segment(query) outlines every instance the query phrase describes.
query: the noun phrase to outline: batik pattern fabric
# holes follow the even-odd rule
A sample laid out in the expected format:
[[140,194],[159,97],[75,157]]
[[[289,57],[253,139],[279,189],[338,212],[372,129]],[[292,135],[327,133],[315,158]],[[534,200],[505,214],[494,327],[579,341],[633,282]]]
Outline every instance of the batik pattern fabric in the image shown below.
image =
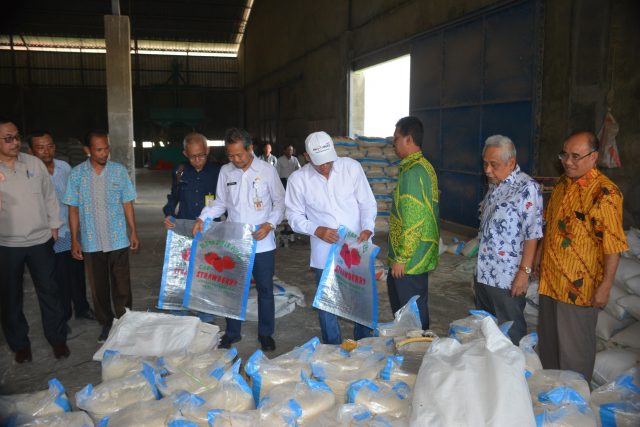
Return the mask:
[[398,181],[394,194],[390,218],[388,260],[390,264],[400,263],[405,265],[405,273],[413,275],[425,273],[436,268],[438,261],[439,231],[439,200],[436,173],[432,166],[420,151],[406,157],[400,162]]
[[517,166],[510,175],[500,183],[490,185],[487,193],[480,206],[480,219],[478,260],[476,273],[478,282],[487,285],[504,289],[509,289],[520,266],[525,241],[541,239],[543,232],[543,203],[540,185]]
[[[128,247],[130,243],[127,234],[127,226],[123,203],[132,202],[136,197],[136,192],[133,184],[128,175],[127,169],[119,163],[108,161],[102,172],[105,185],[106,198],[103,198],[105,212],[104,213],[107,222],[109,250],[116,250]],[[93,168],[89,159],[72,169],[65,194],[64,203],[68,205],[78,207],[79,211],[80,233],[80,241],[83,252],[94,252],[103,251],[99,236],[99,226],[94,209],[98,202],[95,197],[92,181]]]
[[554,189],[545,212],[546,227],[541,266],[539,293],[550,297],[558,301],[579,306],[592,306],[591,301],[596,288],[602,283],[604,271],[604,255],[624,252],[629,248],[622,227],[623,197],[617,186],[597,169],[593,169],[579,179],[574,181],[564,175]]

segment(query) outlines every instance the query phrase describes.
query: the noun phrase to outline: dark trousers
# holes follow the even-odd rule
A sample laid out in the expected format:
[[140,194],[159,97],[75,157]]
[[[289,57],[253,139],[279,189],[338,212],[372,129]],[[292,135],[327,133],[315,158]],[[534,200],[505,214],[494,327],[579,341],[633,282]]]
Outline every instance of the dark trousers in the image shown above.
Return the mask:
[[0,297],[1,319],[2,328],[9,347],[15,352],[31,346],[28,336],[29,326],[23,311],[23,277],[25,263],[28,267],[38,299],[45,336],[50,345],[56,345],[66,343],[67,329],[58,286],[55,280],[55,267],[53,247],[53,239],[45,243],[29,247],[12,247],[0,246]]
[[475,295],[475,304],[476,308],[487,311],[496,317],[499,324],[509,321],[514,322],[509,331],[509,336],[513,344],[517,346],[522,338],[527,332],[527,327],[524,315],[524,309],[526,304],[525,295],[515,297],[511,296],[511,290],[499,288],[480,283],[475,281],[474,285]]
[[[341,329],[336,315],[322,310],[318,310],[322,338],[322,342],[326,344],[333,344],[338,345],[342,343]],[[356,341],[373,335],[373,330],[367,326],[354,322],[353,336]],[[319,286],[323,270],[315,268],[312,268],[315,274],[316,286]]]
[[389,269],[387,278],[388,294],[392,311],[394,314],[408,302],[413,296],[418,295],[419,297],[417,301],[418,306],[423,329],[429,329],[428,292],[428,273],[424,273],[416,275],[406,275],[398,279],[392,278],[391,269]]
[[56,281],[60,288],[62,302],[66,321],[72,317],[72,313],[75,311],[76,317],[85,314],[90,308],[86,296],[86,287],[84,262],[73,258],[70,251],[66,251],[55,254],[55,261]]
[[596,347],[596,337],[595,332],[598,315],[598,309],[591,307],[584,307],[564,303],[544,295],[539,295],[538,351],[544,369],[554,369],[571,370],[582,374],[589,383],[591,379],[595,363]]
[[[258,336],[272,336],[275,328],[275,310],[273,290],[273,279],[275,267],[275,250],[266,252],[256,253],[252,273],[254,279],[256,284],[258,307]],[[225,334],[233,339],[241,336],[241,329],[242,321],[235,319],[227,318]]]
[[282,184],[285,189],[286,189],[287,183],[288,178],[280,178]]
[[111,306],[112,300],[115,311],[115,317],[120,317],[125,314],[125,307],[131,309],[132,305],[132,297],[130,279],[129,254],[129,247],[107,252],[101,252],[83,253],[88,282],[91,290],[96,318],[102,326],[111,326],[114,316]]

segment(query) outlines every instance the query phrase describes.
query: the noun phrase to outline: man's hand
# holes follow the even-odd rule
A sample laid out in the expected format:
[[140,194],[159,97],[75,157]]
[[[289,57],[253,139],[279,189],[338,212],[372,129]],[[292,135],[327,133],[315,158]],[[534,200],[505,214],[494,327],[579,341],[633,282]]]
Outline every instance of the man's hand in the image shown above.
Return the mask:
[[135,252],[139,249],[140,246],[137,234],[135,232],[131,234],[130,239],[130,249]]
[[79,260],[83,260],[83,258],[82,249],[80,244],[77,240],[73,239],[72,242],[71,253],[73,258]]
[[367,230],[363,230],[359,235],[357,242],[360,243],[369,239],[373,233],[371,231]]
[[268,236],[268,235],[273,228],[270,223],[262,223],[257,230],[252,233],[253,237],[255,240],[259,241],[263,239]]
[[606,286],[602,284],[596,288],[591,303],[594,308],[603,309],[608,303],[611,286]]
[[339,237],[338,230],[322,226],[318,226],[314,233],[316,236],[327,243],[332,244],[338,241]]
[[197,236],[195,235],[199,232],[203,232],[203,226],[204,224],[202,220],[198,218],[195,223],[193,227],[192,232],[193,236]]
[[398,279],[404,277],[405,273],[405,264],[399,263],[394,263],[391,270],[391,274],[393,278]]
[[57,241],[59,236],[58,231],[58,229],[51,229],[51,231],[52,237],[54,241]]
[[529,278],[527,274],[519,270],[516,274],[512,283],[511,288],[511,296],[514,297],[525,295],[527,291],[528,285],[528,278]]
[[172,217],[170,216],[166,216],[164,220],[164,223],[166,230],[175,228],[175,224],[176,223],[172,222]]

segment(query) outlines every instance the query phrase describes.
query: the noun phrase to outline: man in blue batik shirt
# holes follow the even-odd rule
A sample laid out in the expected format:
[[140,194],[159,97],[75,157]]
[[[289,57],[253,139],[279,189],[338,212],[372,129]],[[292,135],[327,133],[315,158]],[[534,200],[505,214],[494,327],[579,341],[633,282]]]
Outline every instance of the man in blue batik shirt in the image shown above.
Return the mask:
[[114,318],[124,315],[127,308],[132,309],[132,297],[130,276],[129,251],[136,251],[139,247],[133,203],[136,197],[136,191],[126,169],[123,165],[109,160],[110,150],[108,134],[102,131],[90,131],[84,139],[85,151],[90,158],[72,169],[65,194],[64,203],[69,206],[69,224],[71,232],[71,252],[75,259],[84,260],[88,281],[92,292],[95,315],[102,328],[97,342],[103,343],[107,340]]
[[512,140],[501,135],[495,135],[487,138],[483,151],[483,169],[489,181],[489,189],[480,206],[480,223],[479,236],[480,240],[474,290],[476,307],[489,312],[497,317],[499,323],[510,321],[514,322],[508,334],[516,346],[527,331],[526,323],[524,317],[525,297],[532,268],[537,244],[543,234],[542,225],[542,199],[540,187],[531,177],[521,171],[516,161],[516,150]]
[[66,320],[70,320],[74,311],[76,319],[96,320],[93,311],[90,307],[86,297],[86,289],[84,261],[74,259],[71,255],[71,236],[68,218],[68,207],[62,202],[66,189],[67,183],[71,170],[70,165],[62,160],[55,159],[56,146],[50,133],[46,131],[35,131],[27,139],[30,153],[40,159],[45,165],[51,177],[60,207],[60,219],[63,224],[58,230],[58,237],[53,247],[55,254],[55,269],[56,281],[60,289]]
[[[197,219],[204,207],[213,203],[215,195],[220,167],[207,161],[208,151],[207,140],[204,135],[197,133],[191,133],[185,136],[183,143],[184,147],[183,155],[188,159],[188,163],[182,163],[173,171],[171,192],[167,197],[167,204],[162,208],[165,215],[164,223],[166,228],[173,228],[175,224],[171,223],[171,217],[193,220]],[[174,212],[178,205],[178,213]]]

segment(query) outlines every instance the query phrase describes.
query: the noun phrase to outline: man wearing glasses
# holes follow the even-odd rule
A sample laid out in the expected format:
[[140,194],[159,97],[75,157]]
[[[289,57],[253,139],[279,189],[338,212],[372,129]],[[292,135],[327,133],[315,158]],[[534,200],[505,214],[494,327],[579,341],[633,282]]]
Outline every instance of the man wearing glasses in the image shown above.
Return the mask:
[[0,117],[0,198],[2,205],[0,211],[0,306],[2,328],[9,347],[15,354],[14,360],[18,363],[30,362],[32,358],[31,347],[28,335],[29,326],[23,312],[23,279],[24,265],[28,266],[38,298],[45,336],[53,350],[54,356],[58,359],[69,356],[70,352],[66,344],[67,327],[58,285],[55,279],[55,266],[53,245],[58,236],[58,228],[62,225],[56,193],[45,165],[36,157],[20,152],[21,138],[14,123]]
[[546,229],[543,243],[539,246],[535,263],[540,265],[539,303],[540,307],[538,328],[540,357],[544,368],[570,370],[583,374],[588,383],[591,379],[595,361],[596,342],[595,331],[599,310],[606,307],[621,253],[628,249],[622,226],[623,197],[617,186],[597,169],[599,143],[594,133],[583,131],[572,133],[567,139],[559,156],[565,172],[554,189],[545,212]]
[[[189,162],[182,163],[173,171],[171,193],[167,195],[167,204],[162,208],[165,215],[164,225],[167,229],[175,227],[170,218],[196,220],[204,207],[212,204],[215,197],[218,178],[220,167],[207,161],[209,150],[205,136],[196,132],[186,135],[183,142],[184,148],[183,154]],[[176,214],[177,205],[178,209]]]

